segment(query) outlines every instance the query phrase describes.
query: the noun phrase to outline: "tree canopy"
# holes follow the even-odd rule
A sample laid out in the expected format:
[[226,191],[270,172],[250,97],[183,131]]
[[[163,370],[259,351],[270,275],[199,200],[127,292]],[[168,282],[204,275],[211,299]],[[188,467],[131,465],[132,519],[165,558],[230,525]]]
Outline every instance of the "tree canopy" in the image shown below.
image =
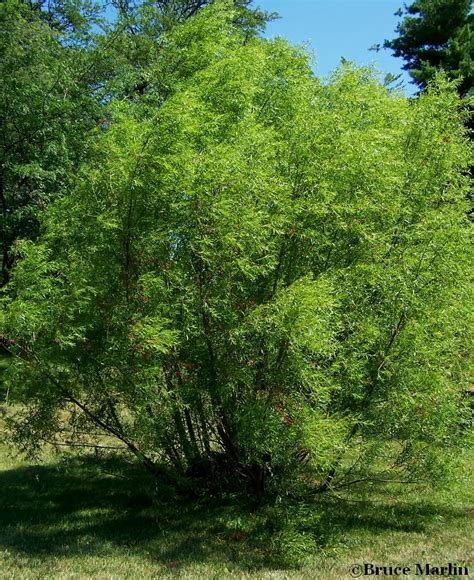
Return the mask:
[[107,124],[95,133],[94,151],[64,195],[46,209],[40,241],[16,243],[17,265],[4,295],[0,326],[15,360],[7,371],[12,401],[22,402],[23,410],[15,422],[16,441],[31,451],[64,430],[64,411],[76,440],[102,432],[116,437],[150,469],[181,475],[212,465],[213,474],[246,480],[257,493],[342,484],[354,476],[438,477],[450,469],[444,450],[463,446],[461,399],[467,380],[469,322],[469,250],[465,200],[470,151],[463,123],[464,113],[452,82],[442,75],[417,101],[387,90],[372,71],[343,65],[324,86],[313,76],[308,55],[284,41],[251,37],[234,25],[236,12],[225,2],[217,2],[163,35],[161,47],[145,70],[149,85],[142,98],[109,100]]
[[[0,286],[7,283],[14,260],[13,244],[16,239],[25,238],[34,239],[37,235],[42,211],[50,201],[65,193],[69,179],[91,152],[89,146],[98,128],[107,125],[108,104],[112,98],[140,98],[147,90],[149,65],[157,56],[162,47],[164,33],[210,4],[208,0],[189,0],[124,2],[116,1],[117,16],[105,18],[107,3],[88,0],[7,0],[0,3],[0,72],[2,79],[0,106],[2,129],[0,136],[0,194],[2,218],[0,225],[0,235],[2,256]],[[250,6],[250,0],[236,0],[232,24],[249,37],[261,30],[271,15]],[[167,87],[161,86],[162,98],[166,98]]]
[[459,80],[459,91],[462,96],[472,92],[474,77],[474,36],[472,6],[471,0],[416,0],[397,12],[403,19],[397,28],[398,37],[392,40],[386,40],[383,46],[392,50],[395,56],[403,58],[405,62],[404,69],[408,71],[420,88],[425,89],[439,69],[445,70],[450,78]]

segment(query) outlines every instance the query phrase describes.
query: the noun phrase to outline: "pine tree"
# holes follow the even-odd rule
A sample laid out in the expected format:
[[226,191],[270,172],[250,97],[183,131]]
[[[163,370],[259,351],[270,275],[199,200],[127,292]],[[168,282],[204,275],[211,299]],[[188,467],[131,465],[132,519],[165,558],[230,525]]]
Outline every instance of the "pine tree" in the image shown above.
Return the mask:
[[392,50],[395,56],[405,59],[404,70],[408,71],[420,89],[424,89],[438,70],[443,69],[450,78],[459,80],[458,92],[463,96],[471,92],[474,80],[474,16],[471,11],[472,4],[471,0],[416,0],[398,11],[398,15],[404,17],[397,29],[398,37],[392,40],[385,40],[384,47]]

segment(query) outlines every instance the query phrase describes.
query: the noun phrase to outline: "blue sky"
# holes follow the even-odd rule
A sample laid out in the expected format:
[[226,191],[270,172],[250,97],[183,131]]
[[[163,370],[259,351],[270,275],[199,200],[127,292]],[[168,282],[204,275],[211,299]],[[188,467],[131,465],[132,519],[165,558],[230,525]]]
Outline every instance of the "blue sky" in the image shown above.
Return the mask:
[[[402,60],[392,57],[390,51],[384,50],[377,52],[367,50],[376,43],[382,44],[384,39],[396,37],[394,31],[399,20],[394,14],[403,4],[404,0],[256,0],[255,4],[268,11],[280,13],[281,18],[268,24],[266,36],[282,36],[297,44],[305,43],[315,56],[315,71],[318,76],[325,76],[337,67],[342,57],[362,65],[374,64],[376,68],[384,73],[390,72],[396,74],[401,73]],[[407,94],[413,94],[415,90],[414,84],[410,84],[408,74],[402,73]]]

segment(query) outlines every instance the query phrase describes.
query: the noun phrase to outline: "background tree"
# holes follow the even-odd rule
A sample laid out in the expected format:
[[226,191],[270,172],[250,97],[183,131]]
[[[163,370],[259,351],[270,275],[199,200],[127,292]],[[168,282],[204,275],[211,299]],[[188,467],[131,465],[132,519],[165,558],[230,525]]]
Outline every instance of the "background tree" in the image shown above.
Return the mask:
[[67,43],[72,43],[87,42],[93,33],[92,28],[101,22],[102,11],[104,7],[102,2],[91,0],[22,0],[21,3],[42,19],[49,27],[62,35]]
[[15,440],[30,451],[68,429],[70,441],[106,433],[115,437],[155,473],[163,466],[177,475],[193,474],[205,465],[215,479],[247,480],[255,493],[297,491],[304,485],[320,491],[362,478],[416,480],[450,473],[449,456],[463,445],[461,394],[467,383],[469,323],[469,249],[465,202],[470,151],[464,135],[462,107],[453,86],[443,77],[416,101],[387,90],[369,71],[343,66],[326,86],[313,77],[308,56],[283,41],[251,38],[234,26],[235,12],[220,1],[164,35],[162,48],[147,71],[150,85],[143,98],[111,101],[108,128],[100,133],[93,161],[85,165],[69,195],[49,206],[41,240],[18,245],[19,261],[4,299],[0,324],[15,360],[7,372],[12,402],[23,404],[14,422]]
[[[213,0],[138,0],[134,2],[127,0],[114,0],[113,4],[117,9],[122,17],[127,18],[133,17],[134,13],[144,8],[149,11],[154,12],[161,22],[161,26],[168,28],[182,22],[195,15],[201,10],[212,3]],[[256,7],[251,6],[253,0],[231,0],[235,11],[234,22],[247,32],[254,32],[263,28],[268,20],[272,15]]]
[[[192,17],[207,6],[211,5],[214,0],[142,0],[130,1],[116,0],[112,3],[116,7],[117,18],[106,28],[107,33],[100,38],[99,54],[104,68],[102,75],[105,82],[105,92],[116,97],[138,98],[146,92],[149,86],[147,71],[150,63],[156,60],[158,53],[162,50],[161,41],[163,34]],[[276,17],[275,13],[268,13],[252,6],[252,0],[232,0],[234,11],[233,25],[244,33],[247,38],[254,36],[262,31],[268,21]]]
[[408,71],[413,79],[421,89],[425,89],[438,70],[445,70],[450,79],[459,79],[458,92],[463,96],[471,92],[474,80],[474,32],[473,28],[474,16],[471,11],[472,5],[471,0],[416,0],[399,11],[398,15],[404,17],[397,29],[398,37],[392,40],[385,40],[384,47],[392,50],[395,56],[405,59],[404,70]]
[[[1,284],[7,283],[13,262],[12,243],[18,238],[34,238],[38,232],[40,212],[50,200],[63,191],[68,179],[88,153],[88,135],[99,119],[99,106],[90,91],[88,72],[88,53],[82,42],[85,32],[83,28],[68,27],[64,19],[48,18],[37,8],[15,0],[0,3],[0,73],[2,80],[0,92],[0,193],[1,209],[0,238],[2,246]],[[57,30],[56,25],[67,30],[64,34]]]

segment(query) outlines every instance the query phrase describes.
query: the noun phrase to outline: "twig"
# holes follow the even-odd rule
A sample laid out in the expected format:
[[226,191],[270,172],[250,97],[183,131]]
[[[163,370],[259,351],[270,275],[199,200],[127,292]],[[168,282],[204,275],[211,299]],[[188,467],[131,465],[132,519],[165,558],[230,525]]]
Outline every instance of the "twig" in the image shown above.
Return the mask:
[[44,442],[54,446],[82,447],[92,448],[97,449],[110,449],[123,450],[127,450],[127,446],[114,446],[106,445],[88,444],[84,443],[62,442],[51,441],[43,438]]

